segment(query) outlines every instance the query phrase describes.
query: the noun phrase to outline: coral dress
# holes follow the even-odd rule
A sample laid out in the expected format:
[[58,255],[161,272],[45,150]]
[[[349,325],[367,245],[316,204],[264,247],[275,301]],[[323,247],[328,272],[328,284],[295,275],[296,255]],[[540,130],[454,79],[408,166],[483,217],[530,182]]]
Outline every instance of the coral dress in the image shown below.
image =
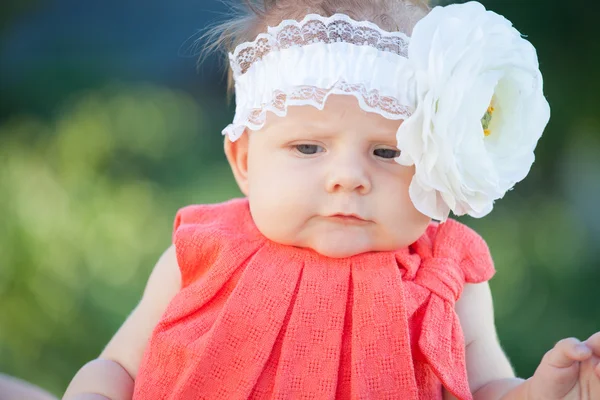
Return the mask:
[[487,245],[475,232],[453,220],[440,225],[431,224],[424,235],[409,247],[393,252],[366,253],[343,259],[330,259],[311,250],[277,244],[263,237],[251,220],[247,199],[237,199],[222,204],[189,206],[180,210],[175,221],[174,242],[182,277],[182,290],[175,296],[151,336],[136,379],[134,399],[441,399],[443,386],[460,399],[471,399],[466,372],[463,334],[454,307],[465,283],[486,281],[495,273]]

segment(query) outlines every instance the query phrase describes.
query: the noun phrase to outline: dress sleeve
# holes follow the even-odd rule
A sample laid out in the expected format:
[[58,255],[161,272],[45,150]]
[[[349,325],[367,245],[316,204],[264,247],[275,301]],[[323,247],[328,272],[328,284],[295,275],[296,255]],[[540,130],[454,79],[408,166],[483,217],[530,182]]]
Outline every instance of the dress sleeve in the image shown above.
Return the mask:
[[176,214],[173,231],[173,239],[182,279],[182,289],[201,278],[217,261],[225,259],[230,263],[239,255],[256,247],[263,239],[252,222],[247,199],[233,199],[224,203],[214,204],[192,205],[181,208]]
[[211,238],[210,232],[207,231],[203,223],[210,212],[210,206],[204,205],[191,205],[181,208],[177,213],[175,219],[172,240],[176,250],[176,254],[181,274],[182,284],[182,288],[186,287],[204,274],[207,269],[211,264],[210,256]]
[[462,258],[461,267],[465,276],[465,283],[481,283],[489,280],[495,275],[495,269],[493,260],[488,246],[484,239],[476,232],[472,229],[465,225],[454,222],[459,225],[460,239],[463,243],[462,248]]
[[479,234],[469,227],[450,218],[444,223],[431,226],[427,233],[432,248],[432,252],[431,256],[454,260],[460,271],[464,277],[463,283],[479,283],[487,281],[491,279],[495,273],[494,263],[489,248],[485,241]]

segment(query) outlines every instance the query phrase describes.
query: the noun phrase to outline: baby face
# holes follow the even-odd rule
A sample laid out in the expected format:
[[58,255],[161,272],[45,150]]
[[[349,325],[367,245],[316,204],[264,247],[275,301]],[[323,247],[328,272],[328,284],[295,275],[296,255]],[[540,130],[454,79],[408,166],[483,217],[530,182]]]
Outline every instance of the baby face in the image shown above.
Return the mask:
[[396,132],[401,122],[387,119],[375,113],[368,113],[361,109],[353,96],[335,95],[329,97],[323,112],[311,106],[291,106],[285,118],[269,114],[267,122],[260,131],[252,131],[230,146],[236,146],[237,161],[233,162],[231,149],[228,155],[240,186],[249,199],[251,213],[256,225],[263,235],[277,243],[310,248],[325,256],[340,258],[371,251],[395,250],[413,243],[425,230],[431,219],[416,210],[409,197],[408,190],[414,171],[412,167],[401,166],[393,159],[400,154],[396,146]]

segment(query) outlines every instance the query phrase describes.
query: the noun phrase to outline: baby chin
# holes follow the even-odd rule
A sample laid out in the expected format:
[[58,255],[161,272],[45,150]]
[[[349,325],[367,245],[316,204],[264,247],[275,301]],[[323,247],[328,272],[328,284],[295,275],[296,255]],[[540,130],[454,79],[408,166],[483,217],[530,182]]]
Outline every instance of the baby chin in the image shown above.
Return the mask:
[[377,250],[376,244],[370,234],[363,229],[353,226],[341,226],[333,229],[329,228],[324,230],[314,237],[309,246],[318,253],[331,258],[344,258],[371,251]]

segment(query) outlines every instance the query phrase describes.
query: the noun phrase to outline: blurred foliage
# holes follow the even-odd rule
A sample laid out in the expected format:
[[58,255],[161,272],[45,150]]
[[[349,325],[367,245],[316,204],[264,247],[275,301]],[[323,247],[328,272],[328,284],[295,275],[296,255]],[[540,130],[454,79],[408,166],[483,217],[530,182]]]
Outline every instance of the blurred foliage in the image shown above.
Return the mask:
[[[149,272],[162,251],[169,245],[173,217],[177,209],[185,204],[222,201],[239,194],[223,156],[219,131],[231,116],[224,103],[224,88],[219,98],[206,90],[194,96],[166,84],[94,83],[93,88],[75,83],[98,75],[98,70],[80,71],[69,81],[70,68],[54,60],[48,64],[63,72],[64,81],[53,79],[38,90],[43,79],[32,76],[27,87],[15,87],[0,103],[11,106],[0,121],[0,255],[0,371],[22,378],[60,394],[79,367],[98,354],[138,301]],[[499,338],[520,376],[530,376],[544,353],[560,338],[571,336],[583,338],[600,329],[600,299],[597,292],[600,279],[600,178],[600,118],[596,112],[600,78],[593,74],[600,51],[585,53],[586,46],[598,37],[584,22],[594,13],[562,13],[562,2],[542,8],[532,3],[488,1],[491,8],[510,17],[523,32],[534,35],[554,116],[537,150],[537,160],[528,178],[498,203],[493,213],[482,220],[462,219],[486,238],[499,271],[492,281]],[[53,102],[56,87],[73,94],[67,101]],[[23,108],[28,112],[17,112],[26,100],[45,107]],[[559,18],[566,34],[555,28]]]
[[0,5],[0,32],[6,29],[7,26],[19,15],[25,11],[31,9],[39,4],[39,0],[30,0],[8,1],[4,0]]
[[[193,201],[213,202],[236,194],[234,184],[221,166],[212,168],[210,163],[202,163],[202,169],[184,160],[197,160],[202,153],[193,147],[195,137],[202,129],[203,113],[188,95],[156,87],[112,87],[100,92],[83,95],[58,112],[55,121],[42,121],[31,118],[15,118],[0,127],[0,207],[3,211],[3,222],[0,226],[1,257],[0,282],[0,370],[25,378],[59,393],[80,365],[96,356],[138,300],[150,269],[169,244],[173,217],[177,208]],[[209,175],[214,181],[210,192],[195,183]],[[183,181],[177,172],[184,169],[188,171]]]

